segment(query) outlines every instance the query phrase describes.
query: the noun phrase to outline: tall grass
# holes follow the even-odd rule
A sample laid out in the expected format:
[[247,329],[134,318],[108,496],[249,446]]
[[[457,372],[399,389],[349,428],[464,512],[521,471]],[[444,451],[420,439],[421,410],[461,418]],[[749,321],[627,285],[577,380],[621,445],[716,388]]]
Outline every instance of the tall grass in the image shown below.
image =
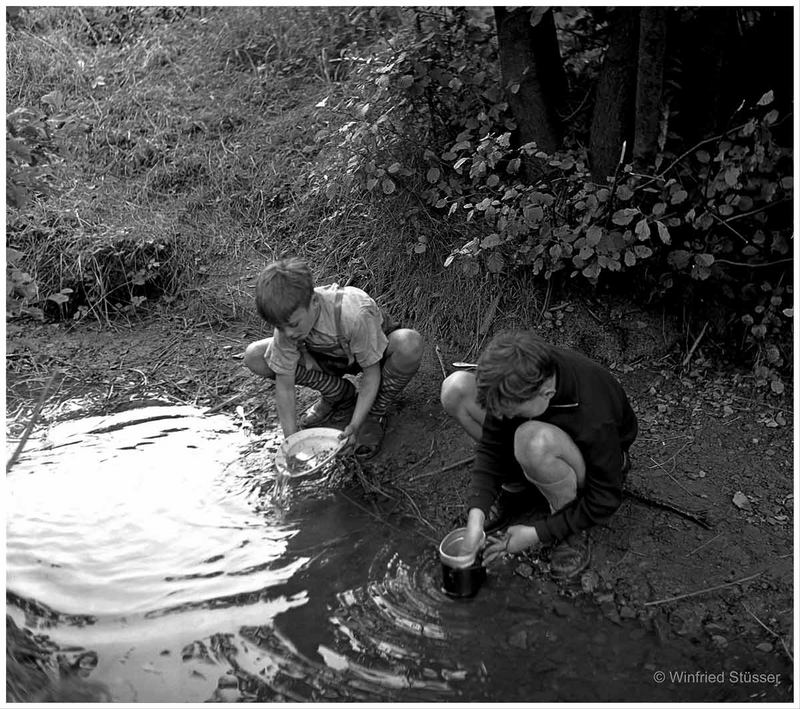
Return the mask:
[[[442,271],[441,264],[457,234],[443,235],[435,222],[412,225],[399,222],[397,202],[372,198],[334,173],[328,176],[336,189],[325,191],[310,176],[325,173],[327,159],[314,137],[322,129],[335,130],[342,118],[315,107],[328,94],[348,94],[351,62],[366,54],[370,43],[387,41],[406,19],[398,8],[292,7],[197,8],[165,15],[164,8],[57,8],[29,8],[8,32],[7,110],[23,106],[58,116],[52,131],[60,156],[51,165],[55,190],[7,214],[8,243],[25,253],[25,267],[37,283],[46,315],[110,320],[118,313],[136,313],[158,297],[179,298],[222,322],[252,313],[247,276],[269,259],[291,253],[308,257],[320,279],[354,283],[374,294],[408,323],[475,346],[498,284],[489,280],[474,284],[455,271]],[[429,231],[431,248],[423,256],[409,252],[421,230]],[[40,98],[57,90],[63,97],[60,112],[42,105]],[[57,305],[46,298],[66,291],[67,302]],[[466,316],[452,318],[460,307]]]

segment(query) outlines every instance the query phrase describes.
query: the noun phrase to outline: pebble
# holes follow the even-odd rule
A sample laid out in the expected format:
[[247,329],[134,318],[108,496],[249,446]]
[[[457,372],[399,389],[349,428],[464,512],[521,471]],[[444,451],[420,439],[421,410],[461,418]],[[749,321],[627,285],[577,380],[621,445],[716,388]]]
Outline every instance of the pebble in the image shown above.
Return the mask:
[[769,642],[764,642],[757,645],[756,649],[762,652],[771,652],[773,649],[773,644]]
[[508,640],[508,644],[514,647],[521,649],[527,649],[527,631],[523,630],[520,630],[510,636]]
[[728,640],[724,636],[720,635],[713,635],[711,639],[714,644],[722,649],[728,645]]

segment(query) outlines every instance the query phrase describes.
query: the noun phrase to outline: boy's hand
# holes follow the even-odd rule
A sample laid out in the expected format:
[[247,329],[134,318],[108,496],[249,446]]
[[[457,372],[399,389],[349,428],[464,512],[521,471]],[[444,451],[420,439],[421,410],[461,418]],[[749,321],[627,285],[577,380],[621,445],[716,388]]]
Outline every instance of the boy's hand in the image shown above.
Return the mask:
[[475,508],[470,510],[466,530],[466,534],[462,546],[463,553],[477,553],[484,539],[484,531],[483,529],[484,515],[482,511]]
[[356,444],[358,436],[358,429],[351,421],[338,436],[341,443],[339,451],[339,455],[352,452]]
[[484,555],[484,564],[489,564],[505,555],[517,553],[531,546],[536,546],[539,542],[538,536],[534,527],[523,525],[511,525],[503,534],[490,537]]

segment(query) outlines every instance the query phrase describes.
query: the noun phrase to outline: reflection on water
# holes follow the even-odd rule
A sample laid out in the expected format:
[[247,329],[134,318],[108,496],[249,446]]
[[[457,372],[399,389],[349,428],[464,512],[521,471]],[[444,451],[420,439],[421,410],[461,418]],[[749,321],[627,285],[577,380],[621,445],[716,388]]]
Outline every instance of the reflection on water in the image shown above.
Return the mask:
[[[328,480],[278,481],[271,461],[278,442],[269,436],[253,442],[226,416],[206,416],[193,407],[153,407],[59,425],[30,447],[7,477],[7,610],[17,624],[49,637],[65,656],[108,687],[115,702],[290,701],[540,701],[675,700],[674,687],[653,685],[652,670],[667,663],[692,672],[702,668],[704,660],[664,646],[638,625],[613,626],[588,604],[558,601],[558,588],[544,581],[521,583],[508,564],[493,570],[476,598],[455,601],[444,594],[436,546],[403,521],[382,519],[339,469]],[[691,698],[717,699],[705,687]]]

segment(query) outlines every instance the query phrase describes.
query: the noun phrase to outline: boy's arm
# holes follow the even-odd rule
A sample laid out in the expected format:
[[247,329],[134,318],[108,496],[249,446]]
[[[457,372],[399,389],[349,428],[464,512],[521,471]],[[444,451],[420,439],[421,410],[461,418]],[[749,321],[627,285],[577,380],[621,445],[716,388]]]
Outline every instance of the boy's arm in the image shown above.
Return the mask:
[[296,411],[295,386],[295,379],[294,374],[277,374],[275,378],[275,398],[277,411],[280,423],[285,437],[289,436],[298,431]]
[[503,426],[503,419],[487,414],[482,430],[482,437],[476,449],[467,500],[468,515],[473,508],[483,511],[484,517],[488,512],[503,482],[507,478],[510,467],[517,465],[513,455],[513,426]]
[[361,427],[375,400],[381,383],[381,373],[380,364],[376,363],[363,369],[362,379],[359,389],[356,404],[350,422],[343,432],[342,438],[348,438],[355,435]]

